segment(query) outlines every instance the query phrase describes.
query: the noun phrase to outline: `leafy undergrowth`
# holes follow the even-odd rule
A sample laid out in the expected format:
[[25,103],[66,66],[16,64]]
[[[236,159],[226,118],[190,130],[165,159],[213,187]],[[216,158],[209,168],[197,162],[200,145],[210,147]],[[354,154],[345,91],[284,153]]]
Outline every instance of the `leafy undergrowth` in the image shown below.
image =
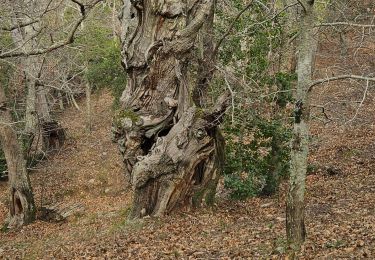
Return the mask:
[[[135,221],[125,220],[131,205],[131,191],[126,187],[122,172],[121,160],[115,144],[110,142],[111,108],[112,99],[108,93],[104,92],[94,100],[93,133],[88,133],[84,128],[85,119],[84,114],[71,107],[61,117],[61,122],[67,130],[68,139],[62,151],[41,164],[32,172],[31,177],[38,206],[60,202],[81,202],[86,206],[84,211],[71,217],[66,222],[54,223],[38,221],[17,231],[0,232],[0,258],[11,259],[21,258],[30,259],[85,259],[89,258],[150,259],[173,259],[177,258],[204,259],[240,259],[244,258],[259,259],[284,258],[286,249],[284,208],[285,202],[286,184],[282,185],[279,196],[272,198],[255,198],[242,202],[235,202],[219,199],[213,208],[182,212],[161,218],[146,218]],[[373,171],[375,164],[375,130],[372,124],[361,124],[348,126],[345,130],[334,124],[326,125],[314,123],[312,129],[313,139],[311,161],[312,169],[307,181],[307,205],[306,210],[307,240],[300,255],[300,259],[375,258],[375,195],[375,176]],[[6,183],[0,183],[0,222],[4,221],[6,214]],[[372,96],[369,101],[362,108],[371,110]],[[337,169],[329,174],[325,167],[332,167]]]

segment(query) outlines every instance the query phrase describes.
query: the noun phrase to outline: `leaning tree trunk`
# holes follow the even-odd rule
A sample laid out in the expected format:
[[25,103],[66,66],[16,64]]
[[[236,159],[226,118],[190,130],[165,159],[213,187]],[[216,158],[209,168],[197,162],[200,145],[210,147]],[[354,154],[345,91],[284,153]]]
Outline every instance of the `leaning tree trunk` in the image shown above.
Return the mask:
[[286,217],[287,235],[288,241],[294,249],[298,249],[305,240],[306,233],[304,219],[304,206],[305,183],[307,168],[309,144],[309,118],[310,114],[309,109],[309,87],[312,81],[312,74],[313,70],[315,46],[316,42],[314,38],[314,15],[313,2],[309,1],[302,1],[304,4],[304,11],[301,18],[299,44],[298,48],[299,52],[297,70],[298,78],[296,98],[297,99],[295,108],[294,125],[291,146],[290,179],[286,211]]
[[7,164],[9,180],[9,190],[10,194],[9,205],[9,209],[10,217],[8,226],[9,228],[16,227],[32,222],[35,218],[35,205],[31,186],[26,167],[26,163],[24,159],[22,150],[18,142],[16,133],[11,126],[12,122],[10,113],[7,107],[6,99],[3,87],[0,85],[0,140],[5,156]]
[[[202,108],[201,103],[204,97],[191,97],[191,93],[198,93],[195,89],[202,83],[206,84],[212,75],[208,73],[204,76],[206,80],[202,79],[202,70],[198,65],[199,53],[206,52],[198,47],[206,48],[208,44],[199,44],[197,38],[200,31],[212,18],[214,0],[183,1],[165,0],[167,1],[145,0],[143,1],[126,1],[120,16],[123,30],[121,37],[122,43],[123,64],[128,75],[128,83],[121,99],[122,109],[116,116],[114,122],[114,138],[118,143],[123,156],[125,169],[135,193],[132,212],[130,217],[135,218],[147,215],[163,215],[179,207],[212,203],[220,171],[220,165],[223,160],[223,139],[217,127],[227,106],[227,96],[222,96],[213,108]],[[199,93],[206,93],[201,89]]]

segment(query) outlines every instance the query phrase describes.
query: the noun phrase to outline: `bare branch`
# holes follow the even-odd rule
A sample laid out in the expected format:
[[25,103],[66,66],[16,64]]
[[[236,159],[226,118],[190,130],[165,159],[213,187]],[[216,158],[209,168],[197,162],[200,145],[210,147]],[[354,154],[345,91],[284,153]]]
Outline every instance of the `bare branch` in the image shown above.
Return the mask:
[[369,80],[367,80],[366,85],[365,91],[364,91],[362,99],[359,104],[357,109],[356,110],[355,114],[350,120],[345,123],[346,124],[347,124],[353,121],[357,116],[359,112],[359,111],[363,104],[366,98],[368,92],[369,84]]
[[73,2],[77,4],[78,6],[79,4],[80,10],[80,11],[83,17],[85,14],[85,8],[84,4],[83,4],[76,0],[70,0]]
[[304,10],[305,13],[307,10],[307,3],[303,0],[297,0],[300,5],[301,5]]
[[325,83],[333,81],[348,79],[355,79],[360,80],[371,81],[375,82],[375,78],[368,77],[356,75],[339,75],[341,76],[332,77],[318,80],[311,83],[308,89],[308,93],[309,92],[313,89],[314,86]]
[[7,31],[12,31],[16,29],[21,28],[26,26],[31,25],[40,21],[39,19],[34,19],[36,20],[33,20],[23,23],[10,26],[9,27],[5,26],[0,27],[0,30]]
[[[87,13],[85,8],[83,8],[83,12],[81,7],[81,9],[81,15],[80,19],[78,19],[69,33],[66,39],[59,41],[54,44],[50,45],[49,47],[27,51],[23,50],[24,51],[18,51],[12,50],[5,52],[0,53],[0,59],[8,58],[13,57],[27,56],[44,54],[60,48],[74,42],[74,37],[77,30],[81,24],[85,19],[87,17]],[[104,0],[95,0],[89,5],[90,9],[95,6],[95,5]],[[78,4],[78,1],[72,0],[74,2]],[[80,7],[83,4],[79,3]]]
[[331,23],[323,23],[315,25],[315,27],[319,27],[342,26],[354,27],[367,28],[375,28],[375,24],[361,24],[346,22],[335,22]]

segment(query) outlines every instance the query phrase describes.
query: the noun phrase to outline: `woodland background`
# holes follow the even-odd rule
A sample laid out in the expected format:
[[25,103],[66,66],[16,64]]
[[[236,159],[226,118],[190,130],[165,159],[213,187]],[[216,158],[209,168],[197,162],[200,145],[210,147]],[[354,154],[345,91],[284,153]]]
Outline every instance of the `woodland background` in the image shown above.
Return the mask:
[[[85,2],[87,14],[83,18],[80,1],[39,1],[47,11],[40,17],[28,9],[29,19],[39,18],[35,41],[27,51],[49,48],[62,42],[62,46],[38,55],[13,55],[21,50],[14,41],[10,22],[14,16],[7,1],[0,4],[0,83],[6,94],[13,122],[11,127],[16,131],[26,160],[37,211],[37,221],[18,229],[9,229],[4,225],[0,233],[0,257],[5,259],[74,258],[189,258],[196,259],[239,258],[286,258],[289,249],[285,232],[285,202],[288,191],[290,148],[296,98],[297,76],[295,69],[299,14],[298,1],[277,1],[259,0],[252,3],[240,0],[221,0],[216,3],[213,36],[216,40],[223,39],[210,86],[207,104],[213,104],[224,91],[230,92],[230,102],[220,127],[226,142],[223,174],[220,179],[213,206],[180,210],[162,217],[127,218],[132,208],[133,192],[128,182],[118,145],[111,140],[112,125],[121,110],[121,96],[127,83],[127,77],[122,64],[119,14],[124,4],[120,1]],[[297,256],[302,259],[327,258],[371,258],[375,256],[374,222],[375,186],[374,71],[375,3],[371,1],[340,0],[315,2],[319,24],[314,30],[314,38],[317,42],[313,79],[318,80],[344,75],[357,75],[368,80],[347,79],[328,81],[314,87],[310,94],[310,146],[306,182],[306,240]],[[30,80],[36,80],[38,102],[47,106],[37,105],[36,137],[29,141],[27,129],[27,99]],[[6,160],[3,153],[0,159],[0,223],[7,219],[9,203]],[[46,144],[43,140],[44,122],[56,124],[61,131]],[[52,207],[66,209],[68,214],[57,221]],[[63,41],[73,32],[74,41]]]

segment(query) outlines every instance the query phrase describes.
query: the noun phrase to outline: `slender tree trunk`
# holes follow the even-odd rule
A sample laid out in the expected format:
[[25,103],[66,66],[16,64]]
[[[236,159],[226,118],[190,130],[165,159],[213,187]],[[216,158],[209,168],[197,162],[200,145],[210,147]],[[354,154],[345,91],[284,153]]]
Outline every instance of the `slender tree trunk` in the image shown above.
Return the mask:
[[[48,125],[48,128],[52,124],[59,125],[51,117],[50,110],[46,95],[47,91],[46,87],[40,85],[38,81],[41,75],[42,67],[44,62],[44,58],[37,56],[27,56],[21,60],[21,63],[25,79],[26,99],[25,124],[25,136],[26,146],[30,151],[31,147],[39,148],[40,144],[35,142],[35,140],[42,140],[42,148],[45,152],[49,150],[48,143],[48,132],[46,135],[44,125]],[[37,37],[33,37],[40,26],[38,22],[13,30],[12,34],[15,45],[23,49],[27,52],[37,47],[38,45]],[[39,2],[35,0],[29,1],[18,0],[13,2],[11,1],[8,3],[12,6],[15,13],[19,13],[18,16],[23,13],[38,14],[40,6]],[[18,18],[24,21],[31,19],[24,15],[24,16]],[[14,19],[12,24],[17,25],[19,21]]]
[[283,39],[282,37],[283,43],[283,49],[280,53],[280,71],[288,73],[294,73],[296,69],[296,45],[295,34],[297,33],[298,29],[296,25],[298,20],[298,8],[295,6],[290,6],[297,2],[294,0],[282,0],[283,8],[290,7],[286,11],[286,17],[285,15],[284,20]]
[[[21,59],[21,66],[24,74],[26,94],[25,128],[25,139],[27,148],[31,146],[35,136],[38,123],[36,104],[37,98],[36,80],[38,76],[37,68],[40,62],[38,57],[34,56],[31,56]],[[36,45],[36,38],[28,39],[35,33],[34,26],[37,26],[37,22],[32,25],[26,26],[22,28],[18,28],[12,31],[12,36],[14,44],[20,48],[24,49],[26,52],[32,50]],[[36,7],[36,3],[32,1],[28,4],[22,0],[18,0],[16,1],[8,1],[13,10],[15,18],[12,21],[13,25],[17,26],[19,24],[19,20],[26,21],[30,18],[24,17],[21,15],[27,11],[33,13]],[[23,10],[27,8],[29,10]]]
[[26,76],[26,87],[27,91],[26,98],[26,102],[25,123],[25,131],[26,135],[30,137],[31,140],[36,133],[36,129],[38,121],[37,117],[36,102],[36,90],[35,81],[31,79],[30,80],[30,76]]
[[313,1],[302,1],[304,5],[300,26],[300,35],[298,45],[298,58],[297,71],[298,77],[294,123],[293,133],[291,145],[290,180],[287,202],[286,213],[287,238],[293,249],[299,249],[305,239],[306,233],[304,219],[304,212],[305,204],[304,200],[308,153],[309,147],[309,102],[308,89],[312,79],[314,53],[316,42],[314,38],[314,26],[315,18],[314,16]]
[[[207,73],[204,77],[198,65],[199,54],[198,34],[203,27],[212,23],[214,1],[210,0],[186,1],[185,2],[168,0],[161,3],[150,0],[143,1],[125,1],[121,15],[123,64],[128,75],[128,80],[126,88],[121,99],[122,109],[117,115],[114,121],[114,138],[118,143],[124,159],[126,173],[134,190],[133,208],[130,217],[135,218],[147,215],[161,215],[166,214],[179,207],[212,203],[223,158],[223,139],[217,127],[228,104],[228,96],[222,96],[214,107],[202,109],[201,101],[207,99],[199,94],[196,98],[190,96],[192,92],[198,93],[196,89],[200,81],[207,85],[214,71]],[[206,53],[204,46],[200,53]],[[199,93],[207,91],[202,89]]]
[[0,85],[0,139],[3,151],[4,151],[8,169],[9,185],[9,209],[10,217],[8,226],[9,228],[18,227],[31,222],[35,219],[35,205],[31,186],[26,167],[26,163],[24,159],[22,150],[18,142],[17,135],[11,126],[12,122],[10,113],[8,109],[5,95],[3,87]]
[[92,126],[91,111],[91,86],[89,82],[86,82],[86,127],[89,132],[93,131],[92,130]]

